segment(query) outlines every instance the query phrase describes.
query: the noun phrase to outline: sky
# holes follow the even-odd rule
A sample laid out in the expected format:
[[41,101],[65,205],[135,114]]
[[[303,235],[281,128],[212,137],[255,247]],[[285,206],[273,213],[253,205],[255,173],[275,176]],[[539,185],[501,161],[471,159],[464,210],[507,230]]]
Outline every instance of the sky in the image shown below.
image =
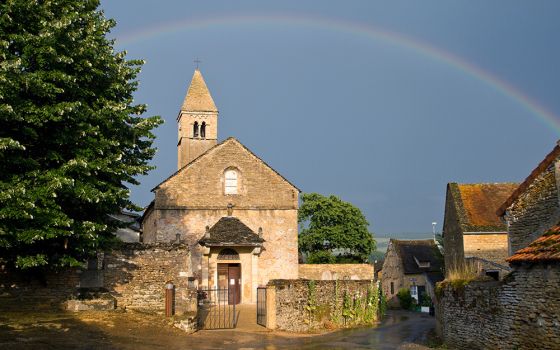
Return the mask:
[[134,102],[148,104],[148,115],[160,115],[166,122],[155,131],[158,151],[152,162],[158,168],[140,179],[141,185],[132,188],[132,200],[144,207],[154,198],[150,190],[177,169],[177,115],[199,58],[201,71],[219,110],[218,140],[234,136],[303,191],[333,194],[359,207],[370,222],[370,230],[379,236],[400,236],[431,233],[433,221],[441,232],[447,182],[521,182],[554,146],[560,135],[560,40],[559,2],[542,0],[450,1],[356,1],[193,1],[101,0],[101,9],[118,23],[107,37],[116,39],[115,50],[126,50],[128,59],[145,59]]

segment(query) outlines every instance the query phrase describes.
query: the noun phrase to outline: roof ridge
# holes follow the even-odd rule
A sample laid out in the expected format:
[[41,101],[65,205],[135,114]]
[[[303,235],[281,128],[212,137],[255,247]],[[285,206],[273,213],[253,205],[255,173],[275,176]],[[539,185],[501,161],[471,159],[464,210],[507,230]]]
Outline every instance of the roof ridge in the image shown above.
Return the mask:
[[522,192],[526,190],[535,179],[556,159],[560,156],[560,139],[556,145],[535,168],[531,172],[525,179],[517,188],[496,211],[496,214],[500,217],[504,216],[507,209],[519,196]]
[[157,189],[163,184],[199,160],[212,151],[225,144],[230,141],[233,141],[237,143],[251,155],[261,162],[268,168],[290,185],[300,192],[302,191],[272,167],[253,152],[237,139],[231,136],[221,142],[210,148],[192,160],[181,168],[176,171],[168,177],[153,188],[152,187],[152,192]]

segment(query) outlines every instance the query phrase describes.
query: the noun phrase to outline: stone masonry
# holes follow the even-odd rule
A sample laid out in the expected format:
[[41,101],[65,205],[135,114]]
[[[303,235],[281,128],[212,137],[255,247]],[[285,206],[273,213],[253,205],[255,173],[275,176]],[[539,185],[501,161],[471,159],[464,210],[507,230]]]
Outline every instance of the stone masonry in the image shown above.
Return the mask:
[[458,349],[490,349],[494,350],[519,349],[560,349],[560,288],[560,265],[556,264],[548,265],[537,264],[521,266],[501,281],[473,282],[463,287],[454,287],[449,284],[443,284],[438,295],[436,310],[439,331],[448,345]]
[[558,157],[556,161],[552,162],[546,169],[532,180],[528,185],[507,208],[504,213],[508,224],[509,240],[509,251],[510,255],[523,248],[536,239],[546,230],[560,221],[560,211],[558,187],[558,183],[560,180],[560,163]]
[[117,307],[135,309],[140,309],[161,312],[165,310],[165,285],[168,281],[175,285],[175,309],[178,314],[196,311],[196,292],[193,285],[189,287],[189,279],[192,275],[188,246],[181,244],[163,244],[128,244],[119,250],[115,250],[105,255],[103,272],[105,288],[116,298]]
[[299,264],[299,278],[303,279],[316,280],[369,280],[374,279],[374,274],[373,265],[369,264]]
[[11,303],[18,306],[35,308],[43,306],[48,308],[57,307],[65,307],[65,301],[76,297],[79,290],[85,288],[106,291],[115,298],[117,307],[143,310],[151,312],[164,312],[165,282],[172,281],[175,285],[175,309],[178,314],[196,311],[196,291],[189,286],[189,276],[193,276],[190,266],[190,254],[186,245],[176,244],[151,244],[125,243],[121,248],[99,255],[105,257],[100,259],[99,270],[66,269],[58,272],[48,272],[44,274],[32,275],[18,271],[0,270],[0,303],[6,304]]
[[[268,289],[271,287],[275,289],[275,308],[276,312],[275,319],[275,327],[280,330],[295,332],[306,332],[318,329],[322,329],[331,327],[333,314],[340,314],[343,307],[344,297],[345,293],[351,301],[357,296],[364,298],[374,285],[374,282],[365,280],[343,280],[313,281],[300,279],[298,280],[273,280],[269,282]],[[314,284],[315,295],[312,302],[314,307],[313,316],[310,317],[309,311],[307,307],[310,303],[309,294],[310,283]],[[343,317],[340,321],[344,322]]]
[[[235,139],[231,138],[224,141],[155,189],[156,196],[154,206],[145,214],[143,238],[144,242],[170,242],[178,237],[187,242],[192,252],[192,265],[199,284],[204,286],[207,282],[202,273],[214,274],[214,270],[203,272],[204,259],[213,259],[203,255],[203,248],[197,242],[204,236],[207,227],[211,227],[221,218],[229,215],[227,207],[232,204],[232,214],[255,232],[261,231],[265,241],[255,266],[257,276],[252,275],[253,266],[242,266],[242,288],[243,302],[256,302],[256,287],[267,283],[269,279],[298,277],[297,217],[298,199],[298,190],[249,151]],[[224,171],[233,167],[239,171],[239,192],[235,195],[224,195]],[[219,253],[212,250],[211,255]]]

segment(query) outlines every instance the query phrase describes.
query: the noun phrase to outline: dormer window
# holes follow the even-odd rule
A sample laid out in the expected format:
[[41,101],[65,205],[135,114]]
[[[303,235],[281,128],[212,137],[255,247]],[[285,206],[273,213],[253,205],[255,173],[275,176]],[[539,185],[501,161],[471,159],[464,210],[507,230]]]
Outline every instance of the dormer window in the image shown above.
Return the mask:
[[417,264],[419,268],[430,268],[430,261],[421,261],[414,256],[415,261]]
[[238,173],[236,170],[232,169],[228,169],[225,173],[225,194],[237,194],[238,192]]

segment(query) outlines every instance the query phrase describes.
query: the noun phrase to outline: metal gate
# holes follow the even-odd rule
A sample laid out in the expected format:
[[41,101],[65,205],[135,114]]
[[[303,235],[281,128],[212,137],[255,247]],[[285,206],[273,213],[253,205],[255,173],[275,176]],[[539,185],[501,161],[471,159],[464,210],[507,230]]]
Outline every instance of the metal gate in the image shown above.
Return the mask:
[[265,327],[267,326],[266,321],[266,313],[267,293],[266,287],[258,287],[257,290],[257,324],[261,325],[261,326]]
[[236,304],[235,306],[236,297],[234,289],[230,290],[227,288],[217,288],[213,289],[202,289],[198,290],[197,300],[198,304],[197,313],[198,329],[228,329],[235,328],[237,323]]

